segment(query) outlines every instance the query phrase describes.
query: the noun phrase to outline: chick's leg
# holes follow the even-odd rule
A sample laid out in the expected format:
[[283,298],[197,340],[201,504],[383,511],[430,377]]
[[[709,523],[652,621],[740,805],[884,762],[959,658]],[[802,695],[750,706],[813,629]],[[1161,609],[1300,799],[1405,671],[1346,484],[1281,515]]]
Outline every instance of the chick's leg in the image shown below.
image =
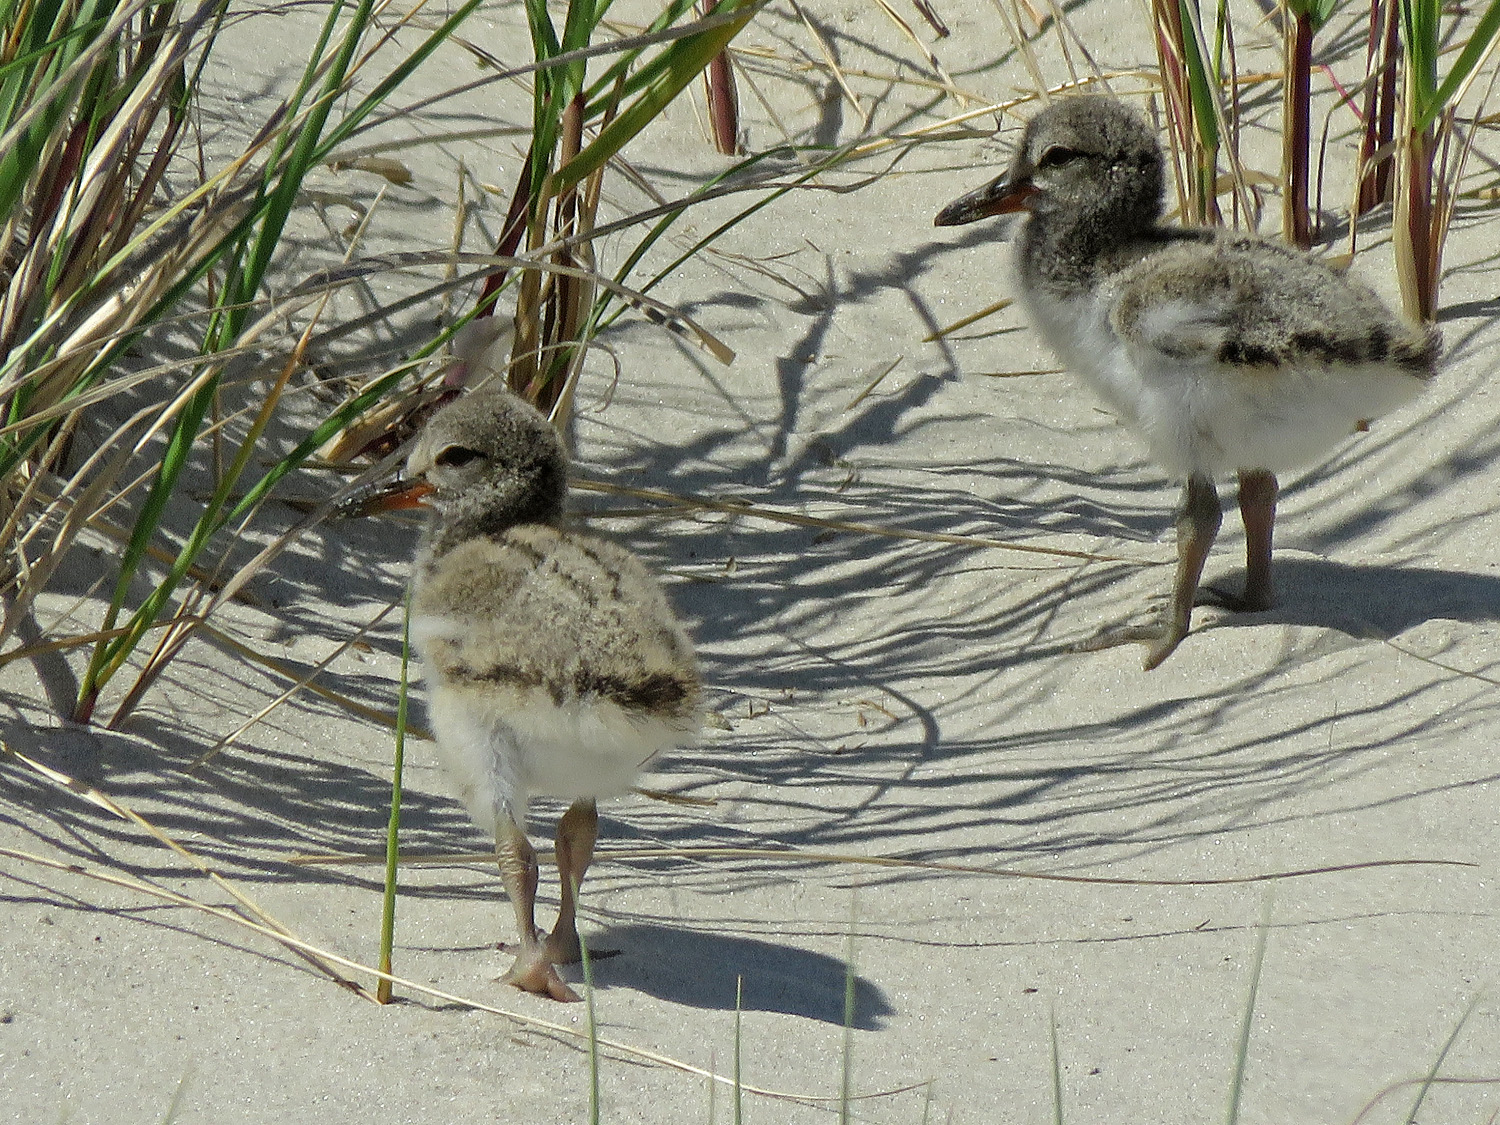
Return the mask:
[[597,836],[598,816],[595,800],[585,799],[574,802],[559,821],[556,836],[556,852],[561,892],[561,904],[555,925],[546,942],[548,959],[555,963],[572,963],[581,960],[582,952],[576,926],[576,909],[578,892],[591,861]]
[[549,996],[558,1001],[577,1001],[581,998],[562,980],[549,960],[546,947],[535,925],[535,895],[538,883],[538,868],[535,853],[525,833],[508,818],[501,827],[497,841],[497,855],[503,884],[514,910],[519,938],[519,946],[515,962],[501,980],[525,991]]
[[1096,651],[1126,643],[1137,642],[1148,646],[1143,668],[1150,671],[1162,663],[1188,633],[1196,595],[1203,568],[1222,521],[1221,505],[1212,478],[1195,474],[1188,480],[1176,521],[1178,557],[1170,602],[1164,615],[1157,623],[1108,629],[1076,646],[1076,651]]
[[1247,581],[1237,609],[1252,612],[1268,609],[1275,603],[1271,574],[1272,538],[1279,487],[1275,474],[1265,470],[1246,470],[1239,473],[1239,505],[1246,535]]

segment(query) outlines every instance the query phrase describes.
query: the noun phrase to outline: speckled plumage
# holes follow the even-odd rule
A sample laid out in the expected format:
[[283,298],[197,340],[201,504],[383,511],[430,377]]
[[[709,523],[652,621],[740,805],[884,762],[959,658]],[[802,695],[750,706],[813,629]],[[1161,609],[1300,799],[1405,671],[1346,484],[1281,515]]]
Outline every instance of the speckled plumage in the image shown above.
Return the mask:
[[1160,225],[1164,179],[1161,149],[1140,116],[1109,97],[1076,96],[1058,100],[1031,120],[1007,175],[949,205],[936,219],[943,226],[1012,211],[1028,211],[1018,253],[1019,297],[1032,323],[1069,368],[1081,376],[1146,444],[1156,462],[1188,481],[1179,522],[1179,570],[1167,619],[1159,625],[1110,631],[1081,647],[1098,648],[1128,640],[1148,643],[1147,668],[1159,664],[1185,635],[1201,569],[1221,520],[1213,478],[1238,471],[1249,546],[1245,596],[1222,599],[1233,608],[1260,609],[1270,605],[1270,538],[1277,485],[1273,474],[1309,464],[1371,420],[1413,399],[1433,373],[1438,353],[1437,334],[1399,321],[1369,288],[1302,251],[1254,235]]
[[[700,725],[701,685],[692,648],[658,585],[638,559],[614,543],[563,526],[567,462],[552,427],[537,411],[502,389],[474,391],[433,416],[408,459],[408,477],[426,481],[434,517],[418,552],[412,590],[412,636],[429,680],[429,709],[441,760],[475,821],[495,835],[506,888],[516,909],[522,946],[507,980],[525,989],[576,1000],[551,966],[578,958],[574,895],[592,854],[596,799],[625,792],[648,761],[664,749],[690,741]],[[533,926],[536,859],[526,836],[527,802],[533,793],[574,800],[557,831],[562,904],[557,925],[544,941]]]

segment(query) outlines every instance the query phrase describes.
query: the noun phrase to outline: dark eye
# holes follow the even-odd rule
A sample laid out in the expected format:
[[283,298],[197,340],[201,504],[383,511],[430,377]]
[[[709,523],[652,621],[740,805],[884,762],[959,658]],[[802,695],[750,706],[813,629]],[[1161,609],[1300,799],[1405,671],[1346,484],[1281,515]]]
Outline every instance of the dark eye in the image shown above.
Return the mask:
[[1052,145],[1039,158],[1037,165],[1038,169],[1047,169],[1060,167],[1084,155],[1076,150],[1060,145]]
[[483,454],[476,450],[455,444],[444,448],[435,459],[436,465],[447,467],[460,467],[482,457]]

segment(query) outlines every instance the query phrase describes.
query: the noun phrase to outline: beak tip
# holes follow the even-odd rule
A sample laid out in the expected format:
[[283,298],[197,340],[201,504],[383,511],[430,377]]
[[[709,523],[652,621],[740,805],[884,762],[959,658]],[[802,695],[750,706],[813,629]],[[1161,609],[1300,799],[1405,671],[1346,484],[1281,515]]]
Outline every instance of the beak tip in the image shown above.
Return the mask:
[[335,508],[333,514],[335,518],[348,518],[368,516],[387,511],[426,507],[426,499],[434,490],[432,485],[424,480],[413,481],[407,480],[394,482],[349,497]]
[[1003,177],[990,184],[964,195],[945,206],[934,218],[934,226],[954,226],[970,224],[986,218],[1028,210],[1027,201],[1039,191],[1028,179]]

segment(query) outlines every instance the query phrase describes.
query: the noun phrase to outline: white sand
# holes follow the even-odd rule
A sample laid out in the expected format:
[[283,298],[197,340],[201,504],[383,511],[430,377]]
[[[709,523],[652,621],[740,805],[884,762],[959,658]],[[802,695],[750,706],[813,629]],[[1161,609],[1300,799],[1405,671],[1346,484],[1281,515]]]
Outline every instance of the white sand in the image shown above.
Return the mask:
[[[645,784],[713,802],[701,808],[632,797],[604,809],[601,847],[782,847],[1114,880],[1214,880],[1419,857],[1474,865],[1375,868],[1254,885],[1112,886],[737,856],[599,860],[584,889],[584,938],[621,955],[595,965],[599,1032],[612,1041],[730,1074],[740,978],[744,1082],[836,1099],[844,1050],[845,963],[852,947],[856,1009],[849,1047],[855,1093],[854,1118],[877,1122],[1052,1121],[1051,1028],[1055,1019],[1065,1121],[1219,1121],[1228,1096],[1262,917],[1268,944],[1250,1031],[1241,1122],[1347,1122],[1390,1085],[1426,1074],[1472,1003],[1440,1073],[1500,1079],[1497,914],[1500,571],[1495,224],[1492,209],[1464,209],[1449,244],[1443,325],[1452,357],[1429,394],[1286,487],[1281,508],[1278,609],[1241,620],[1207,609],[1174,657],[1147,675],[1134,648],[1071,656],[1065,646],[1140,610],[1166,587],[1175,487],[1066,375],[988,376],[1054,365],[1012,309],[935,344],[922,338],[1009,293],[1004,223],[935,232],[935,210],[1002,164],[1014,134],[922,148],[857,193],[795,192],[735,229],[709,254],[659,289],[740,353],[729,370],[635,317],[606,337],[622,363],[618,387],[602,352],[579,399],[580,476],[827,517],[1120,556],[1115,564],[807,528],[718,514],[601,519],[662,571],[697,639],[723,728],[660,764]],[[0,856],[0,1118],[24,1122],[160,1122],[236,1122],[577,1122],[587,1120],[589,1058],[579,1039],[410,991],[384,1009],[340,988],[266,936],[126,888]],[[46,692],[65,698],[80,667],[56,659],[4,669],[6,745],[98,787],[173,835],[307,941],[367,964],[377,955],[380,870],[292,866],[289,855],[380,848],[393,738],[383,727],[305,693],[279,706],[193,777],[184,766],[284,692],[288,681],[200,640],[178,659],[122,733],[62,728]],[[402,594],[411,524],[320,527],[253,584],[264,608],[232,607],[218,625],[304,673]],[[416,983],[582,1032],[587,1014],[494,984],[511,923],[492,864],[405,871],[395,971]],[[226,906],[230,897],[142,831],[8,761],[0,762],[0,844]],[[381,202],[368,250],[446,246],[458,156],[478,179],[509,186],[518,165],[511,136],[404,151],[417,177]],[[709,1122],[707,1081],[616,1049],[599,1061],[603,1122]],[[306,40],[306,24],[285,16],[227,44],[213,113],[242,129]],[[933,46],[963,86],[999,99],[1028,83],[991,8],[947,3],[954,37]],[[480,850],[486,845],[445,791],[427,743],[410,744],[404,844],[414,851]],[[847,68],[889,73],[916,53],[873,3],[806,5]],[[720,166],[685,102],[631,154],[668,197]],[[764,83],[799,140],[850,140],[862,125],[823,74]],[[319,678],[368,707],[394,708],[399,612]],[[1094,2],[1076,16],[1102,67],[1149,62],[1136,10]],[[487,94],[386,127],[384,139],[525,121],[522,98]],[[955,112],[929,91],[855,78],[877,128],[918,127]],[[1486,1122],[1500,1105],[1500,1085],[1439,1085],[1428,1093],[1421,1122]],[[815,54],[803,26],[776,4],[743,42]],[[339,250],[311,218],[279,275],[289,287]],[[81,548],[62,591],[37,610],[48,629],[108,564]],[[512,11],[475,23],[467,34],[511,61],[525,55]],[[747,1122],[827,1121],[831,1107],[746,1097]],[[382,181],[362,172],[320,172],[315,187],[370,203]],[[442,90],[477,74],[463,55],[443,51],[417,86]],[[1231,517],[1207,578],[1238,581],[1242,540]],[[397,347],[425,337],[431,304],[376,334]],[[1393,292],[1388,242],[1360,255],[1360,275]],[[1414,1086],[1385,1097],[1364,1121],[1403,1122],[1417,1094]],[[405,291],[395,279],[344,301],[349,319]],[[745,92],[752,145],[775,144],[776,132]],[[489,201],[468,246],[484,250],[503,213]],[[1055,38],[1038,45],[1047,80],[1066,79]],[[885,166],[877,157],[822,182],[844,186]],[[728,214],[733,200],[689,217],[697,235]],[[94,627],[98,603],[86,601],[59,633]],[[1268,87],[1253,114],[1271,126],[1280,110]],[[264,517],[270,535],[296,517],[273,504]],[[302,496],[326,485],[310,474],[286,486]],[[624,507],[580,492],[580,510]],[[322,199],[331,229],[351,215]],[[721,1087],[713,1120],[733,1120]]]

